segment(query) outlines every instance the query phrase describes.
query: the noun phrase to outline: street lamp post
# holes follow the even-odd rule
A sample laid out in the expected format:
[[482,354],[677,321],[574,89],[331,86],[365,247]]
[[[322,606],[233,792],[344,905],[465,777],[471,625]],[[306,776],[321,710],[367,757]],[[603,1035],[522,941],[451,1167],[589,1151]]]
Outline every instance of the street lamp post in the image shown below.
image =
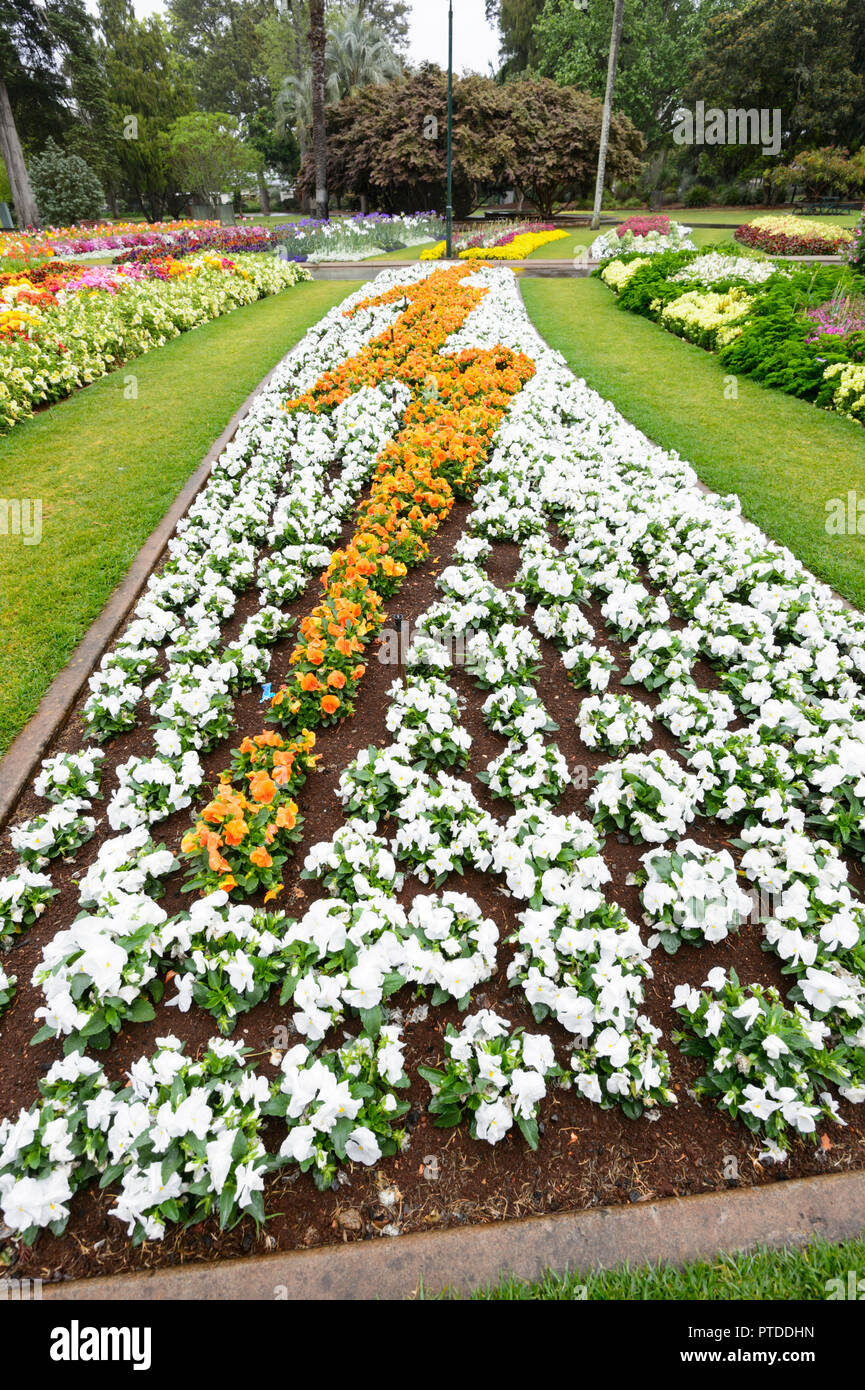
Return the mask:
[[447,196],[446,219],[446,259],[452,259],[453,241],[453,207],[452,203],[453,189],[453,0],[449,0],[448,61],[448,105],[447,128]]

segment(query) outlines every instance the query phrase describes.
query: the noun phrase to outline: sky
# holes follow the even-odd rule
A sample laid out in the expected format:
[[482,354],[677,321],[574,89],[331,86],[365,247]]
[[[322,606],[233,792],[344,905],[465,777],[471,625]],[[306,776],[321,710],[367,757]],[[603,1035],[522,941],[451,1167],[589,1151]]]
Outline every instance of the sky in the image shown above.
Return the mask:
[[[484,0],[454,0],[454,67],[456,72],[473,71],[488,73],[491,64],[497,67],[499,47],[498,31],[488,25],[485,16]],[[409,56],[412,62],[434,61],[444,68],[447,64],[448,16],[448,0],[412,0],[412,8]],[[164,10],[162,0],[132,0],[137,16],[142,17]]]

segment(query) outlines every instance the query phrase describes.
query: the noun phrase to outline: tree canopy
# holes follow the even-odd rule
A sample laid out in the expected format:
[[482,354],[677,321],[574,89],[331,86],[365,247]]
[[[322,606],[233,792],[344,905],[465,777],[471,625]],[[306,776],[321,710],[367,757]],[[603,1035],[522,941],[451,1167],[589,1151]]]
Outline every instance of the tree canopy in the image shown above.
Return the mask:
[[[504,85],[473,74],[454,82],[454,204],[457,217],[464,217],[488,190],[515,184],[548,216],[555,199],[589,185],[596,165],[602,103],[588,94],[558,88],[550,79],[525,79]],[[368,87],[338,103],[329,113],[328,160],[331,189],[341,194],[361,195],[392,211],[420,211],[442,206],[446,173],[446,140],[447,78],[439,68],[429,64],[384,87]],[[612,122],[608,163],[611,176],[633,177],[639,169],[640,135],[626,118],[616,117]],[[309,189],[313,173],[307,160],[301,174],[302,184]]]

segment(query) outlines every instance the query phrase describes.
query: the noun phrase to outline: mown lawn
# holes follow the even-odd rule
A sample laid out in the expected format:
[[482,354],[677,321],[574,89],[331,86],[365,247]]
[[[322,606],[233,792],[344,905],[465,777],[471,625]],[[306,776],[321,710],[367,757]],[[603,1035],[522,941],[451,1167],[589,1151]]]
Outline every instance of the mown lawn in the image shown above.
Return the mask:
[[654,323],[620,309],[614,296],[599,279],[523,280],[519,283],[528,312],[546,341],[564,354],[572,369],[655,442],[678,452],[692,464],[703,482],[719,493],[738,493],[745,514],[776,540],[789,547],[808,568],[860,607],[865,607],[865,535],[826,535],[827,502],[853,490],[865,498],[865,431],[862,426],[771,389],[727,376],[714,356],[669,334]]
[[[835,1245],[816,1239],[805,1248],[773,1250],[762,1248],[748,1254],[722,1255],[712,1261],[694,1263],[678,1268],[667,1264],[637,1268],[623,1266],[605,1271],[561,1276],[549,1273],[535,1284],[508,1277],[493,1287],[476,1291],[472,1298],[482,1301],[571,1301],[579,1299],[610,1301],[705,1301],[826,1300],[832,1293],[838,1301],[849,1295],[849,1271],[853,1271],[857,1281],[865,1275],[865,1240],[857,1239]],[[840,1279],[843,1291],[834,1283]]]
[[138,550],[245,397],[311,325],[358,286],[353,282],[309,282],[248,306],[180,336],[19,425],[0,440],[0,499],[42,498],[42,543],[24,546],[22,536],[0,536],[0,753],[4,752],[128,568]]

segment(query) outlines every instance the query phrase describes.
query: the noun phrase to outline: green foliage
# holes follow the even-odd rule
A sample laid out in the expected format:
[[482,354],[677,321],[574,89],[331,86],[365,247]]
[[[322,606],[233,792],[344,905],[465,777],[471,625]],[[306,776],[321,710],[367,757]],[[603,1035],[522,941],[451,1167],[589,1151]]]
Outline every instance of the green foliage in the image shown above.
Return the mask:
[[195,112],[176,118],[165,136],[172,167],[182,185],[207,200],[218,193],[228,191],[245,176],[260,169],[261,156],[240,138],[239,123],[234,117],[222,112]]
[[[618,303],[620,307],[634,313],[649,317],[651,304],[657,301],[665,304],[680,296],[690,286],[682,284],[670,285],[671,277],[680,269],[694,259],[697,253],[688,250],[665,252],[645,259],[645,263],[622,289],[618,297]],[[640,258],[639,252],[618,258],[625,262]]]
[[684,206],[690,208],[704,207],[712,201],[712,196],[711,191],[705,184],[699,183],[695,183],[687,192],[683,200]]
[[61,226],[100,218],[104,208],[104,194],[99,182],[89,165],[79,156],[63,150],[49,137],[42,154],[30,161],[28,173],[42,218],[46,223]]
[[[653,146],[668,131],[692,62],[698,55],[707,17],[716,9],[716,2],[695,6],[691,0],[642,0],[638,5],[626,4],[615,88],[615,109],[628,116]],[[610,0],[588,0],[584,9],[555,0],[546,0],[533,30],[533,69],[563,85],[574,85],[600,98],[604,96],[611,29],[612,7]]]
[[[504,86],[472,74],[454,82],[454,203],[457,217],[465,217],[489,189],[514,182],[536,201],[544,216],[570,187],[591,183],[596,165],[601,112],[600,102],[584,93],[557,87],[552,81],[525,79]],[[328,114],[328,159],[330,188],[340,194],[364,195],[391,211],[415,211],[444,206],[446,158],[447,78],[441,70],[427,63],[420,70],[386,86],[367,87],[333,107]],[[641,138],[630,122],[620,117],[612,121],[607,166],[611,178],[632,176],[637,168]],[[308,192],[315,186],[310,160],[302,168],[301,187]]]
[[817,344],[805,341],[815,336],[815,324],[804,316],[804,309],[816,307],[830,299],[849,274],[841,268],[822,266],[811,270],[802,270],[790,277],[781,277],[769,283],[764,292],[755,297],[752,311],[739,336],[719,353],[720,362],[733,373],[747,374],[760,383],[821,404],[829,404],[834,384],[823,380],[826,366],[834,361],[850,361],[850,346],[840,339],[822,337]]

